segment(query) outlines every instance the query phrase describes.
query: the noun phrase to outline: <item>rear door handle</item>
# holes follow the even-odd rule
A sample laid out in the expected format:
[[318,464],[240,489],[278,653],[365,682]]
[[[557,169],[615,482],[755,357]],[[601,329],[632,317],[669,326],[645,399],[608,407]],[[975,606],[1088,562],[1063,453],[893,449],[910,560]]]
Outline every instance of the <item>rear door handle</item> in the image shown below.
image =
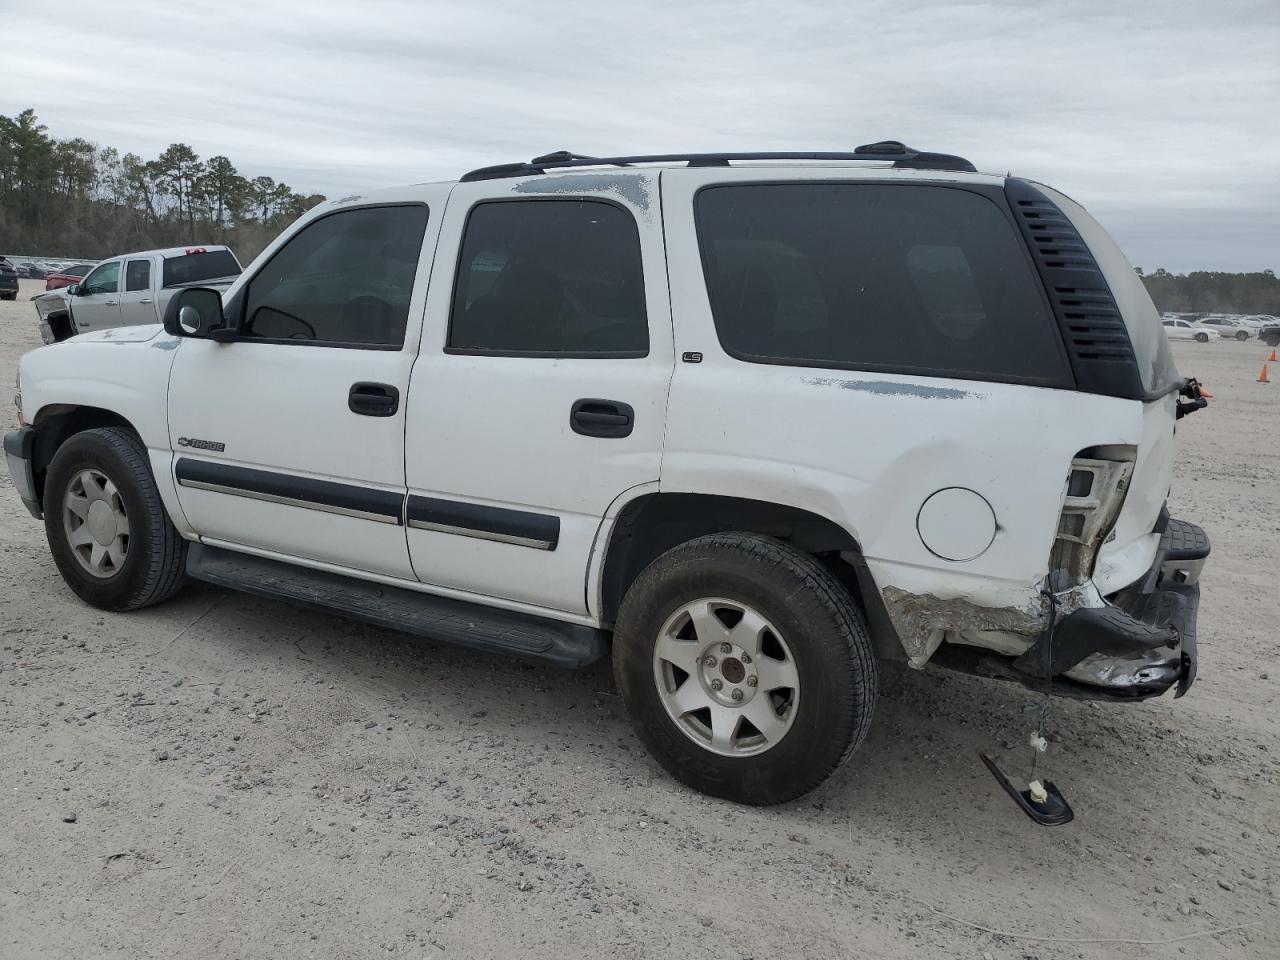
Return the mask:
[[348,400],[349,410],[359,415],[379,417],[391,417],[398,411],[399,393],[397,388],[389,384],[373,382],[357,382],[350,388]]
[[119,300],[107,300],[104,304],[110,306],[119,305]]
[[630,435],[634,425],[634,412],[631,406],[623,402],[603,399],[584,398],[574,402],[571,408],[570,420],[571,430],[581,435],[602,438],[622,438]]
[[150,304],[154,301],[150,298],[146,298],[138,301],[141,304]]

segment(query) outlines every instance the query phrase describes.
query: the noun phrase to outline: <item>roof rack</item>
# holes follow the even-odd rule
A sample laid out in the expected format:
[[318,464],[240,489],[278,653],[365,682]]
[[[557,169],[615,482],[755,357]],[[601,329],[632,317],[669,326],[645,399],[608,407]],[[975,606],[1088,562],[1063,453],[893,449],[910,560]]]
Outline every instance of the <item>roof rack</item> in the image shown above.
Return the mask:
[[477,181],[543,174],[549,169],[595,166],[628,166],[640,164],[684,163],[690,167],[718,166],[726,167],[735,161],[858,161],[891,162],[895,168],[905,168],[976,172],[974,165],[964,158],[948,154],[918,151],[898,141],[884,141],[857,147],[853,152],[766,152],[669,154],[610,157],[594,157],[559,151],[534,158],[530,161],[489,166],[470,171],[460,178],[461,182]]

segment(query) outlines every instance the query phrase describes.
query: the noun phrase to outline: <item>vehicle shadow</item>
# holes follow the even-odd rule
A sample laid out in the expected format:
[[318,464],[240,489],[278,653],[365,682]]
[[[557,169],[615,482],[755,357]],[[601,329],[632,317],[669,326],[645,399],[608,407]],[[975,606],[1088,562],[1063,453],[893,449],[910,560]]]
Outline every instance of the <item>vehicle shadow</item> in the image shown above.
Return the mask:
[[[251,679],[275,668],[290,679],[339,689],[348,708],[394,712],[421,725],[466,726],[534,741],[550,732],[572,753],[575,744],[590,745],[594,756],[608,743],[603,774],[620,782],[662,784],[679,795],[698,796],[669,780],[633,734],[607,659],[576,672],[449,645],[344,619],[333,614],[200,585],[188,589],[183,604],[192,611],[214,608],[188,631],[203,650],[235,664],[234,670]],[[850,763],[810,795],[778,809],[826,811],[854,818],[864,826],[933,820],[963,808],[981,809],[983,820],[993,817],[1031,827],[977,759],[979,750],[1004,756],[1012,779],[1025,778],[1032,753],[1027,741],[1034,717],[1026,708],[1039,703],[1037,694],[1016,685],[937,671],[915,671],[888,664],[882,670],[882,692],[870,734]],[[1149,796],[1142,782],[1168,779],[1159,750],[1144,748],[1157,721],[1167,721],[1167,704],[1096,704],[1054,699],[1047,728],[1052,743],[1042,769],[1067,792],[1084,777],[1088,794],[1106,793],[1097,776],[1116,776],[1112,787]],[[1151,813],[1158,816],[1161,803],[1152,803]]]

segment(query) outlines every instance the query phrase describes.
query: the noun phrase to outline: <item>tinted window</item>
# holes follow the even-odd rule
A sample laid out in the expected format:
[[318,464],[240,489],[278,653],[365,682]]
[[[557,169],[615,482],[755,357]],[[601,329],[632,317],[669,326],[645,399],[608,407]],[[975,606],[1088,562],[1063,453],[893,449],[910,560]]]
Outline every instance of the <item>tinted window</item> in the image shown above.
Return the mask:
[[248,284],[242,336],[359,345],[402,345],[428,211],[424,205],[360,208],[325,216],[309,224],[289,240]]
[[134,260],[128,262],[126,266],[126,292],[148,290],[150,286],[150,262],[146,260]]
[[119,289],[120,261],[114,261],[102,265],[92,271],[81,284],[79,291],[80,295],[114,293]]
[[84,264],[80,264],[67,267],[56,272],[65,276],[84,277],[89,271],[93,269],[92,265]]
[[241,269],[231,252],[227,250],[215,250],[190,254],[165,259],[163,265],[163,286],[170,286],[196,283],[203,281],[240,275]]
[[696,214],[708,292],[719,338],[727,352],[746,360],[1065,385],[1070,382],[1060,338],[1021,240],[998,205],[973,192],[933,186],[817,183],[726,186],[704,189],[696,197]]
[[482,203],[474,208],[468,217],[453,298],[448,346],[454,350],[550,354],[560,356],[620,355],[641,357],[648,352],[648,333],[638,230],[630,213],[610,203],[581,200],[538,200]]

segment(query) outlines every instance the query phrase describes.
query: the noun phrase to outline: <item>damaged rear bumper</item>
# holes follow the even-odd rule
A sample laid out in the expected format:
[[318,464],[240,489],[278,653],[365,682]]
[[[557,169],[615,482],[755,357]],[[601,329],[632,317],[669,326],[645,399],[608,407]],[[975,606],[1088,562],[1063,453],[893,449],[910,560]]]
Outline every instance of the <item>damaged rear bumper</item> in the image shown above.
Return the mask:
[[1041,691],[1048,684],[1053,694],[1083,699],[1138,700],[1160,695],[1173,688],[1177,697],[1184,695],[1195,680],[1197,665],[1196,623],[1199,600],[1198,576],[1211,547],[1206,534],[1197,525],[1169,518],[1150,570],[1138,581],[1106,599],[1101,605],[1080,606],[1066,613],[1059,608],[1053,630],[1046,630],[1019,656],[1003,656],[986,651],[944,644],[932,660],[936,665],[1018,682]]

